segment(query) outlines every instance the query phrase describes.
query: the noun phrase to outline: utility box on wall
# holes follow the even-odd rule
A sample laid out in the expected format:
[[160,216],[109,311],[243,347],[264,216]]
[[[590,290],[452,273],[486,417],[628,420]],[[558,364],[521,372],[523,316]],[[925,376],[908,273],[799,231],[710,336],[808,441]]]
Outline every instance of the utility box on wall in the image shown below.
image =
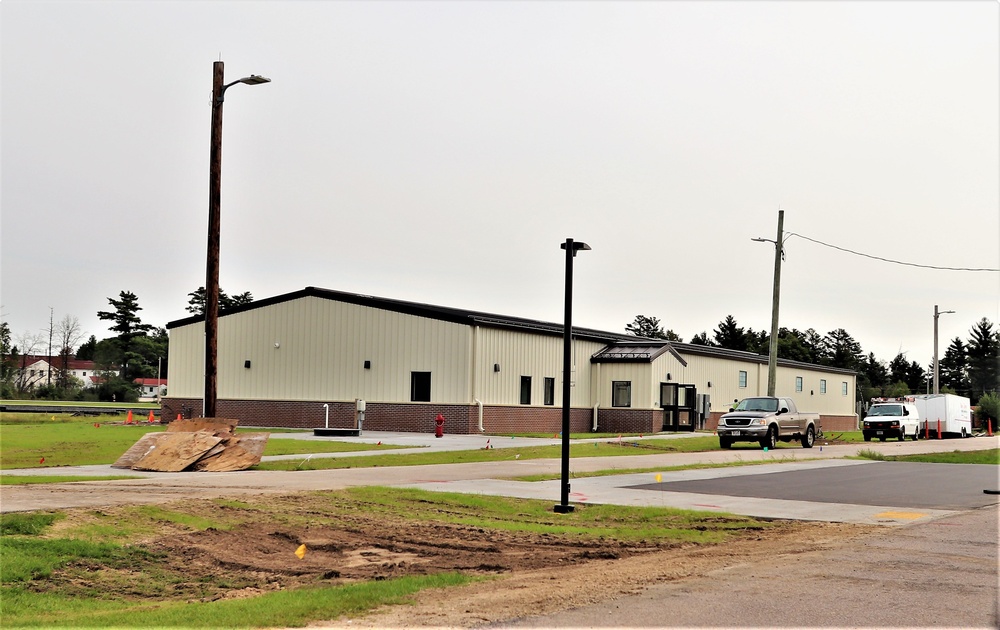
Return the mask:
[[704,429],[706,425],[706,421],[711,413],[711,409],[710,394],[697,394],[696,407],[698,415],[698,425],[699,429]]

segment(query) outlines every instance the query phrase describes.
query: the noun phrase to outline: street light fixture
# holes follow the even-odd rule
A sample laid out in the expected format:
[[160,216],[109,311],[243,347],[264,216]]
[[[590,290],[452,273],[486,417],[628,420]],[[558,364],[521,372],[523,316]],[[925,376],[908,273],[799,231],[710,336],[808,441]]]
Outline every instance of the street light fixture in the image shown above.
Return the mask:
[[561,490],[560,503],[554,506],[554,511],[558,513],[568,513],[574,511],[574,506],[569,505],[569,473],[571,370],[572,309],[573,261],[578,251],[592,250],[590,246],[583,242],[576,242],[572,239],[567,239],[560,247],[566,251],[565,276],[564,334],[563,353],[563,379],[561,453]]
[[760,238],[750,239],[757,242],[770,242],[775,244],[775,253],[772,300],[772,316],[769,349],[768,376],[768,384],[767,395],[773,397],[776,389],[776,370],[779,311],[780,280],[781,263],[784,257],[783,242],[783,210],[779,210],[777,232],[775,240]]
[[934,368],[933,378],[934,394],[939,394],[939,372],[938,349],[938,319],[941,314],[955,313],[955,311],[938,311],[938,305],[934,305],[934,335],[933,339],[934,345],[934,354],[933,358]]
[[219,273],[221,189],[222,125],[224,94],[229,87],[238,83],[253,85],[270,82],[267,77],[252,75],[224,84],[224,62],[216,61],[213,68],[213,86],[211,127],[209,212],[205,307],[205,327],[206,347],[203,416],[209,418],[216,417],[217,387],[217,348],[218,326]]

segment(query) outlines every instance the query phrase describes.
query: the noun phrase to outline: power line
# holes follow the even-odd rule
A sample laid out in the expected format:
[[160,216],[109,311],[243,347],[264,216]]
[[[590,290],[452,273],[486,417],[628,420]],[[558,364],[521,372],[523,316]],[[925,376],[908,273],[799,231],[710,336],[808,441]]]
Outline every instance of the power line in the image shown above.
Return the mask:
[[1000,269],[986,268],[968,268],[937,266],[920,264],[900,261],[871,255],[837,246],[827,243],[799,234],[792,232],[784,232],[789,236],[797,236],[806,240],[828,247],[855,255],[900,265],[929,269],[939,270],[956,271],[983,272],[1000,272]]

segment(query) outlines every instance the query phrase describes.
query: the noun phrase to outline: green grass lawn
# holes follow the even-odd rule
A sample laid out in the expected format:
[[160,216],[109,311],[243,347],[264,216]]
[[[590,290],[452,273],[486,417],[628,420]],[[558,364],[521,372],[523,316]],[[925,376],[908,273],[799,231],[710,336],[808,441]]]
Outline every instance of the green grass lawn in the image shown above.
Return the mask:
[[[87,417],[77,417],[66,415],[4,413],[0,425],[0,469],[111,464],[146,433],[165,431],[165,425],[142,422],[132,425],[124,425],[122,415]],[[401,448],[395,446],[323,441],[301,441],[286,439],[269,440],[264,455],[341,452]],[[238,428],[237,433],[267,431],[266,429]],[[13,479],[5,483],[17,483]]]
[[931,453],[900,456],[889,456],[870,450],[859,451],[858,458],[882,461],[898,461],[932,463],[982,464],[1000,465],[1000,448],[974,451],[958,451],[939,453]]

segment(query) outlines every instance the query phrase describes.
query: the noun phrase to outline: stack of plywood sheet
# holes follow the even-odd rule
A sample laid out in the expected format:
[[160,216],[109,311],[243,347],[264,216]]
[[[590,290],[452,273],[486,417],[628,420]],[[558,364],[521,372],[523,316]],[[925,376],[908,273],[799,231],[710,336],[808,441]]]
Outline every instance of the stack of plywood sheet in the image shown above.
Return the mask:
[[165,472],[197,471],[222,472],[244,470],[259,463],[270,433],[254,433],[234,434],[238,420],[196,418],[192,419],[180,419],[171,423],[166,432],[146,434],[121,456],[112,466],[118,468]]

